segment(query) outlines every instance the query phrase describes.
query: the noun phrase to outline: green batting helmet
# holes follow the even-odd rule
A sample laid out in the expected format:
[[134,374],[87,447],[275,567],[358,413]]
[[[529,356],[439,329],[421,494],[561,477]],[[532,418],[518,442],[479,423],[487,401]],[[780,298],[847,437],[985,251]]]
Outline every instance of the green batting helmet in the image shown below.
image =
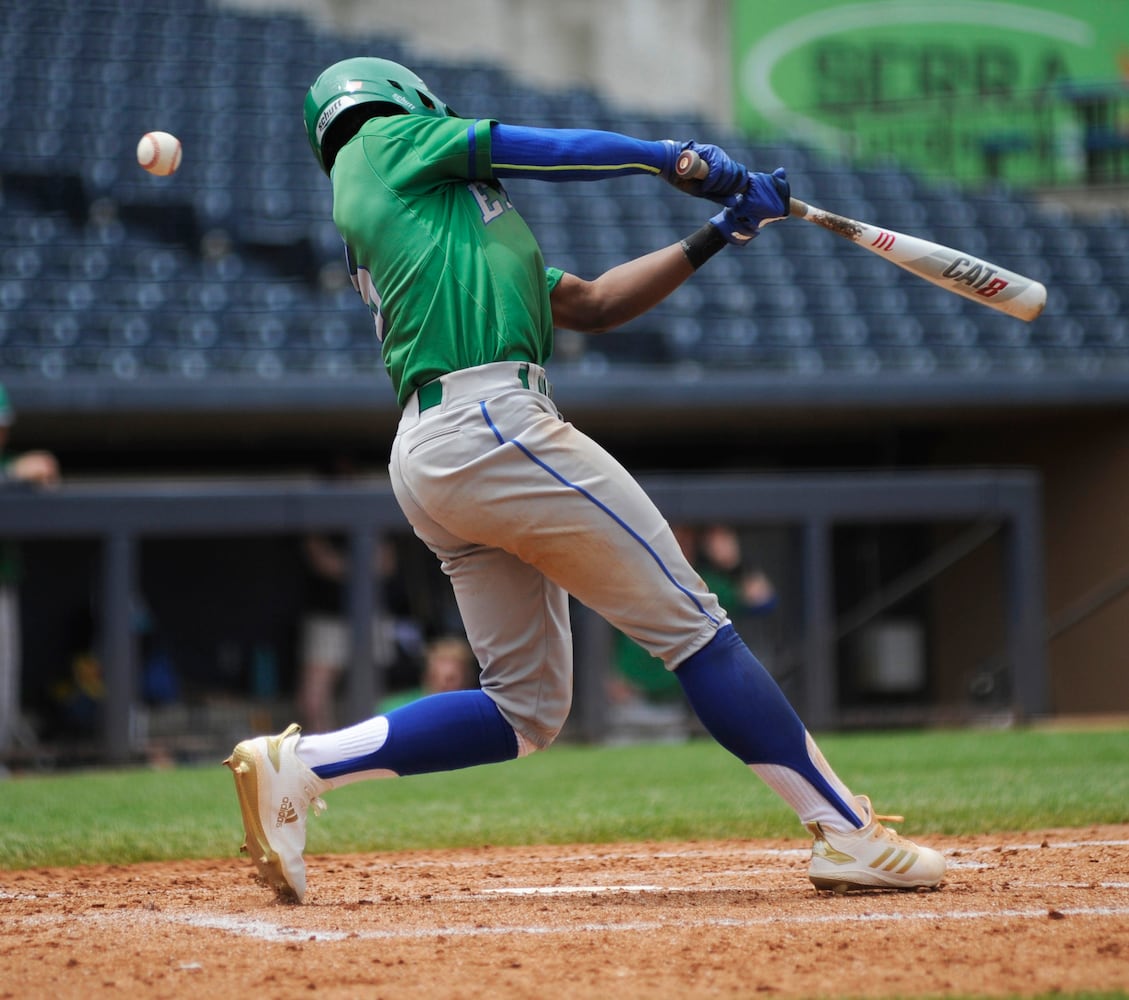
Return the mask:
[[[353,123],[353,132],[364,119],[380,115],[407,113],[435,117],[446,117],[449,113],[447,106],[431,93],[421,78],[408,68],[392,61],[378,58],[360,57],[341,61],[325,69],[310,87],[305,98],[304,117],[311,148],[324,171],[328,174],[338,150],[353,133],[336,136],[327,143],[327,137],[335,124]],[[365,104],[374,105],[357,113],[345,114],[353,108]]]

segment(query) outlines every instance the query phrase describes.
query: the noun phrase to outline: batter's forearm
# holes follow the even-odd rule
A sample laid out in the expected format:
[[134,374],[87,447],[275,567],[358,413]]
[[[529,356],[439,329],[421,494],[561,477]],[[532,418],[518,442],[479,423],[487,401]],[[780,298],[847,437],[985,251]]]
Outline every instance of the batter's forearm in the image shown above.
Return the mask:
[[554,290],[551,300],[555,325],[588,333],[600,333],[618,327],[644,313],[668,297],[695,272],[681,244],[675,244],[611,268],[592,281],[586,281],[567,274]]

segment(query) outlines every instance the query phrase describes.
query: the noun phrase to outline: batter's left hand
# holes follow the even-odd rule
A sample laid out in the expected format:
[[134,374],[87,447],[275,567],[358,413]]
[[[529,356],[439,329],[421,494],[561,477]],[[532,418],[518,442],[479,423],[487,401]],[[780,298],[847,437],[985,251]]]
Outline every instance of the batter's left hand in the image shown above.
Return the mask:
[[[745,189],[749,172],[745,166],[734,160],[717,145],[669,141],[670,155],[668,165],[662,172],[662,178],[686,193],[724,203],[726,199],[741,194]],[[708,175],[700,181],[677,176],[675,168],[679,154],[686,150],[693,150],[708,167]]]

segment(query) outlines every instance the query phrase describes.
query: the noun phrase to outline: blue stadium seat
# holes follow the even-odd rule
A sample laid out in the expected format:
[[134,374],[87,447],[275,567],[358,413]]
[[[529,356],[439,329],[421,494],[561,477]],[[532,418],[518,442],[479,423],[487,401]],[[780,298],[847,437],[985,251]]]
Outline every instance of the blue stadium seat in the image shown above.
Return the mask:
[[860,376],[876,376],[883,368],[880,354],[875,350],[866,346],[820,345],[818,352],[822,368],[825,371]]
[[1048,272],[1053,275],[1056,282],[1061,284],[1091,286],[1103,284],[1103,269],[1098,259],[1086,255],[1057,253],[1054,257],[1047,256]]
[[865,198],[865,188],[860,176],[850,171],[836,167],[827,169],[811,169],[804,175],[802,193],[797,190],[797,196],[804,200],[840,214],[851,215],[846,204],[862,202]]
[[1079,316],[1119,316],[1124,314],[1124,306],[1123,297],[1126,293],[1108,285],[1087,285],[1076,284],[1061,286],[1067,300],[1067,310],[1069,314]]
[[908,300],[905,292],[902,288],[895,285],[889,286],[875,286],[869,289],[857,298],[857,307],[860,313],[883,317],[899,317],[906,314],[908,306]]
[[1129,357],[1129,317],[1108,315],[1088,318],[1084,326],[1085,343],[1088,345],[1108,350],[1127,352],[1126,356]]
[[1113,287],[1125,288],[1129,286],[1129,252],[1122,254],[1111,254],[1086,258],[1089,262],[1097,268],[1100,273],[1100,282]]
[[816,316],[814,323],[815,337],[820,344],[833,345],[863,346],[872,341],[873,337],[869,324],[863,316],[833,312],[826,315]]
[[22,312],[25,304],[30,298],[28,282],[13,278],[0,278],[0,312],[16,314]]
[[904,347],[917,347],[924,343],[927,318],[909,314],[898,314],[884,317],[881,321],[872,316],[869,321],[871,329],[871,343],[897,345]]
[[[1020,255],[1036,254],[1043,250],[1044,238],[1040,231],[1029,226],[1025,226],[1013,228],[1005,225],[992,225],[983,228],[985,244],[981,254],[989,259],[1005,266],[1010,259]],[[953,245],[963,248],[962,244],[954,243]]]
[[939,365],[936,356],[930,348],[923,346],[884,345],[877,348],[876,353],[883,371],[910,375],[918,377],[927,377],[937,372]]
[[857,248],[845,247],[848,252],[838,254],[835,258],[836,266],[842,270],[843,276],[842,280],[851,287],[892,286],[899,284],[899,271],[873,256]]
[[716,348],[726,347],[729,357],[739,357],[742,351],[758,342],[760,331],[758,321],[751,316],[732,316],[734,317],[716,319],[707,326],[704,335],[705,342]]
[[981,347],[991,350],[994,357],[1007,357],[1012,349],[1028,347],[1031,339],[1031,329],[1029,325],[1021,321],[999,313],[988,312],[978,320],[978,343]]
[[216,344],[220,337],[220,324],[215,316],[197,313],[181,313],[176,324],[176,341],[181,347],[191,350],[206,350]]
[[117,314],[109,322],[106,333],[109,345],[121,348],[134,348],[142,346],[150,340],[151,334],[151,321],[144,315],[137,312]]
[[1034,323],[1030,329],[1030,342],[1041,347],[1055,349],[1077,349],[1085,343],[1087,325],[1077,318],[1065,317],[1049,323]]
[[1087,228],[1087,236],[1090,252],[1099,258],[1108,256],[1123,257],[1129,256],[1129,230],[1125,225],[1123,219],[1115,218],[1095,223]]
[[72,311],[59,311],[42,314],[38,324],[38,340],[42,347],[68,348],[77,344],[82,336],[84,324],[80,324],[79,315]]
[[287,346],[288,330],[287,315],[277,312],[262,313],[249,313],[238,318],[236,328],[244,346],[253,349],[268,349],[272,351]]
[[923,280],[910,278],[899,286],[899,293],[904,296],[905,308],[910,316],[920,318],[936,315],[953,315],[961,312],[961,300],[955,296],[946,292]]
[[739,320],[745,317],[752,317],[755,313],[758,298],[756,286],[739,280],[730,280],[708,284],[704,291],[704,297],[709,306],[722,317],[733,317]]
[[[971,254],[982,257],[990,255],[991,232],[984,227],[973,224],[959,224],[948,222],[933,224],[930,229],[930,238],[935,242],[964,251]],[[1026,250],[1014,249],[1010,252],[1011,256],[1030,252]]]
[[757,312],[766,316],[797,317],[805,313],[808,306],[808,292],[798,284],[765,284],[757,288]]
[[848,316],[854,314],[858,308],[857,296],[851,288],[838,284],[817,285],[808,284],[804,301],[807,314],[812,315]]

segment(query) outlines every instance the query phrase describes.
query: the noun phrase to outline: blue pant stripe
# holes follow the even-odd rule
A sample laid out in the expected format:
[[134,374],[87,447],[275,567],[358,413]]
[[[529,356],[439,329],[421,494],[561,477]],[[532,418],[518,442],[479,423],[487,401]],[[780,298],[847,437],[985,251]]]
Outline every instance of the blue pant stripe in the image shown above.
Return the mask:
[[511,444],[518,449],[532,462],[568,488],[582,496],[608,516],[639,544],[646,551],[670,582],[691,601],[704,616],[713,624],[718,624],[718,619],[708,613],[697,597],[675,579],[657,552],[628,524],[608,506],[582,487],[573,483],[531,452],[523,445],[515,441],[507,441],[490,417],[485,401],[480,401],[480,409],[487,424],[500,444]]

